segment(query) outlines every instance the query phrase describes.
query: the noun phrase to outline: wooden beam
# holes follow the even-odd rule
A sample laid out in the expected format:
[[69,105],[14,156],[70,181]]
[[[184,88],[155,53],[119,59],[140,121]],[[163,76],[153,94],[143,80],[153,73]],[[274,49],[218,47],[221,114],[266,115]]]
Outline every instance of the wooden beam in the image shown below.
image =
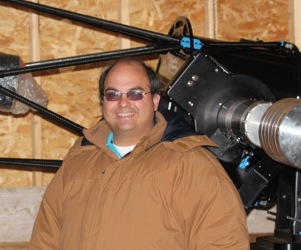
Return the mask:
[[[130,25],[130,18],[129,9],[130,4],[129,0],[120,0],[120,11],[119,9],[120,17],[120,22],[121,24]],[[121,49],[125,49],[130,48],[130,39],[125,38],[121,38],[121,43],[120,45]]]
[[205,36],[209,38],[216,39],[217,39],[217,34],[218,30],[217,23],[217,0],[205,0],[205,19],[206,17],[205,23],[206,27]]
[[[29,16],[29,25],[30,47],[30,57],[31,61],[41,61],[40,48],[40,43],[39,20],[39,15],[32,13]],[[32,157],[40,159],[42,158],[42,122],[40,116],[33,115],[31,123],[32,123],[31,127],[32,147]],[[32,182],[33,186],[38,186],[42,185],[42,174],[39,172],[32,172]],[[35,79],[41,87],[41,77],[35,77]],[[38,3],[38,0],[31,0],[34,2]]]
[[290,42],[294,43],[299,49],[300,51],[301,49],[301,31],[300,27],[301,21],[301,1],[299,0],[290,0],[289,4],[290,12],[290,18],[289,22],[290,28],[290,35],[289,33],[290,38]]

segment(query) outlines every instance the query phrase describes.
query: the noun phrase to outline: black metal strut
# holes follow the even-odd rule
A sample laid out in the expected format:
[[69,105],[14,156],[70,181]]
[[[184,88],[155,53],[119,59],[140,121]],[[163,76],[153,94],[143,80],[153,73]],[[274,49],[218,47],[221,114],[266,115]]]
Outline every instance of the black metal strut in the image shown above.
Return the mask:
[[3,165],[7,167],[9,166],[12,168],[14,168],[18,166],[27,166],[32,168],[47,169],[56,171],[61,165],[62,164],[62,160],[54,160],[34,159],[27,159],[9,158],[0,158],[0,166]]
[[7,3],[11,3],[23,7],[53,15],[59,17],[65,18],[70,20],[79,22],[88,25],[95,27],[104,29],[110,31],[117,32],[117,33],[139,39],[140,40],[153,43],[161,42],[165,42],[179,44],[180,40],[177,38],[155,32],[145,30],[122,24],[93,17],[68,11],[53,7],[32,2],[28,1],[18,0],[0,0],[1,1]]
[[177,51],[181,49],[180,45],[174,46],[163,46],[159,47],[153,46],[147,46],[135,48],[118,50],[114,51],[104,52],[71,57],[62,58],[58,59],[42,61],[39,62],[27,63],[25,67],[9,69],[10,70],[4,70],[0,71],[0,77],[4,77],[8,76],[21,74],[31,72],[35,72],[45,70],[55,69],[64,67],[73,66],[112,60],[119,59],[125,57],[135,57],[149,55],[154,55],[168,52]]

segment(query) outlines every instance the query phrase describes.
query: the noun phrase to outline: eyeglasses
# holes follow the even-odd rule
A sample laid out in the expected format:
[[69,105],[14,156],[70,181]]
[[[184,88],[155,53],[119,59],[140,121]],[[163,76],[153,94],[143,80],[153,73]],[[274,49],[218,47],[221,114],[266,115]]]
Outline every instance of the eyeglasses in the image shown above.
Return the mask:
[[121,98],[122,94],[125,94],[129,100],[135,101],[142,100],[143,98],[146,94],[151,93],[151,91],[147,92],[143,92],[142,90],[136,89],[132,89],[125,93],[121,93],[120,91],[116,90],[110,90],[106,91],[104,95],[107,101],[119,101]]

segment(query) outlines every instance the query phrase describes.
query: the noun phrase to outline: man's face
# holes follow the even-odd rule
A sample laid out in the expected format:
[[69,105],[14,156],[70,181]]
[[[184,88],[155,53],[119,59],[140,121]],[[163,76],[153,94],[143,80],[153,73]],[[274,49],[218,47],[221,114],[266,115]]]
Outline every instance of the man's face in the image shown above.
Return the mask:
[[[133,145],[140,141],[143,136],[147,135],[154,125],[154,111],[157,110],[160,98],[157,94],[153,95],[149,93],[144,95],[141,100],[129,100],[125,94],[121,94],[121,99],[116,101],[108,101],[104,96],[102,106],[102,112],[104,117],[114,134],[114,143],[121,146]],[[143,67],[139,64],[135,62],[130,61],[128,62],[123,62],[119,63],[112,68],[108,74],[106,80],[105,79],[104,93],[111,90],[116,90],[126,94],[129,90],[140,90],[143,92],[150,92],[150,87],[149,80]]]

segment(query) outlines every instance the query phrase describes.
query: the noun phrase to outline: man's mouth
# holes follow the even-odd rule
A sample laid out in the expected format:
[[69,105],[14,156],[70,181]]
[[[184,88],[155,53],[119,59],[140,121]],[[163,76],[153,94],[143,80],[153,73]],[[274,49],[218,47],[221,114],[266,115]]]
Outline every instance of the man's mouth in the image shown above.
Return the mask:
[[122,118],[125,117],[129,117],[134,115],[134,113],[130,112],[126,112],[124,113],[117,113],[117,116]]

